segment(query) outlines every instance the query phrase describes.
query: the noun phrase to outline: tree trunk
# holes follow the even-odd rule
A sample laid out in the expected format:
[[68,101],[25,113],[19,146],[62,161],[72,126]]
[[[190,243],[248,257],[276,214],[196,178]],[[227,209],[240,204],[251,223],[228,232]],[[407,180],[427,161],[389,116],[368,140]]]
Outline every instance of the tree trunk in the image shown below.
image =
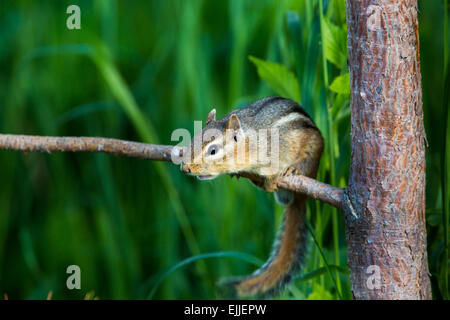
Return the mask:
[[431,299],[426,247],[425,202],[425,135],[423,121],[417,11],[417,0],[347,0],[347,17],[349,60],[351,91],[352,151],[350,174],[347,194],[359,218],[346,214],[346,235],[348,246],[348,261],[354,299]]

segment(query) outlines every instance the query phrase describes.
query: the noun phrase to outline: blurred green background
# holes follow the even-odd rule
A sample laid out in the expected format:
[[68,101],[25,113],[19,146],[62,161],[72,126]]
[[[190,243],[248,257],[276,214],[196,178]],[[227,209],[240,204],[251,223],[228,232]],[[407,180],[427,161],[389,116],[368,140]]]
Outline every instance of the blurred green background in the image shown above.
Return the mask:
[[[0,133],[66,136],[99,136],[173,145],[170,134],[177,128],[186,128],[193,132],[193,120],[203,120],[213,106],[220,117],[231,110],[263,97],[276,94],[295,99],[312,115],[325,137],[326,147],[318,179],[344,187],[348,176],[350,152],[350,118],[345,16],[345,2],[341,0],[251,0],[53,1],[1,0],[0,8]],[[78,299],[98,297],[102,299],[211,299],[224,297],[215,283],[223,277],[248,274],[267,258],[281,217],[282,208],[275,203],[272,196],[257,189],[244,179],[237,181],[224,176],[211,182],[201,182],[182,174],[176,165],[96,154],[25,154],[2,150],[0,158],[0,292],[12,299],[45,299],[51,290],[54,299]],[[448,57],[448,12],[445,1],[421,1],[419,7],[424,113],[429,146],[427,150],[427,221],[430,270],[434,299],[448,299],[448,230],[450,177],[448,171],[450,130],[447,107],[449,89],[444,89]],[[303,271],[280,299],[351,299],[342,214],[326,205],[310,200],[308,208],[310,246]],[[81,268],[81,290],[67,290],[66,285],[66,268],[73,263]],[[66,8],[73,3],[81,7],[81,30],[68,30]]]

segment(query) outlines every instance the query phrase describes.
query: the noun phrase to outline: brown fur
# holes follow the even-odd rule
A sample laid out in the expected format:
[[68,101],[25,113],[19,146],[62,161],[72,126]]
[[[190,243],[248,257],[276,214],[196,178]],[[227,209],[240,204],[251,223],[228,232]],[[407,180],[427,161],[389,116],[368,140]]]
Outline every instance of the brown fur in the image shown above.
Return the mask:
[[304,220],[306,199],[302,196],[296,195],[294,203],[286,207],[284,214],[284,219],[282,229],[278,240],[279,242],[274,249],[274,256],[260,269],[256,271],[253,275],[237,280],[232,280],[232,284],[240,297],[257,296],[272,294],[281,289],[283,285],[290,281],[293,273],[297,271],[303,259],[304,249],[306,238]]
[[[280,175],[300,174],[315,178],[323,148],[323,138],[312,120],[300,106],[293,101],[277,97],[272,97],[257,101],[245,108],[233,111],[220,120],[215,120],[215,109],[207,116],[207,123],[201,134],[194,137],[191,147],[191,157],[182,164],[182,171],[204,178],[213,178],[222,174],[241,175],[250,178],[254,184],[268,192],[277,191],[277,180]],[[304,221],[306,197],[295,193],[293,202],[286,206],[283,225],[273,252],[272,256],[264,266],[249,276],[228,281],[239,296],[245,296],[266,295],[275,292],[290,280],[294,272],[299,269],[304,251],[306,238]],[[258,162],[254,163],[248,161],[255,151],[250,148],[249,138],[255,130],[277,128],[279,137],[279,166],[276,171],[269,174],[265,173],[263,164]],[[203,135],[210,129],[216,130],[222,134],[222,138],[216,137],[203,141]],[[243,154],[237,153],[238,147],[243,147]],[[195,151],[195,143],[202,147]],[[236,159],[238,155],[242,155],[242,159]],[[228,162],[229,159],[240,160]],[[268,139],[274,138],[269,134]]]

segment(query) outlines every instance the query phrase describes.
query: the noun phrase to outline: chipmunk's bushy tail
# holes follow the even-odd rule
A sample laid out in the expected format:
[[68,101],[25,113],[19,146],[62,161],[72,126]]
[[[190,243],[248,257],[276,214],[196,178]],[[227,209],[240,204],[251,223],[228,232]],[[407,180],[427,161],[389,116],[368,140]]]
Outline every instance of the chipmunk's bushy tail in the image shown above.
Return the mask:
[[231,279],[226,281],[226,285],[231,285],[237,295],[241,297],[256,296],[269,296],[274,294],[281,290],[290,281],[292,277],[300,268],[303,262],[307,239],[305,222],[306,202],[306,197],[299,194],[294,194],[294,202],[286,207],[284,213],[283,222],[274,245],[270,258],[262,267],[249,276],[236,279]]

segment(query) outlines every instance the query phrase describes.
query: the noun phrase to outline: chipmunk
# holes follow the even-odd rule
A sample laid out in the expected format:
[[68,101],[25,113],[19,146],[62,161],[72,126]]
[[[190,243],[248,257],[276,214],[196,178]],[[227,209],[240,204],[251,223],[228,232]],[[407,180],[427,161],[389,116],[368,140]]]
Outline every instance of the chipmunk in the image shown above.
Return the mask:
[[[277,188],[277,179],[281,176],[299,174],[315,178],[324,144],[322,135],[308,114],[294,101],[279,97],[269,97],[257,101],[243,108],[231,112],[221,119],[217,121],[215,108],[208,114],[205,127],[192,140],[185,157],[181,163],[181,170],[202,180],[211,179],[224,174],[248,177],[254,184],[268,192],[275,192],[276,201],[285,206],[283,221],[269,259],[262,267],[249,276],[232,279],[227,282],[240,297],[272,295],[284,287],[301,266],[306,244],[306,230],[304,222],[306,209],[306,196]],[[261,148],[269,152],[277,166],[269,165],[258,156]],[[278,154],[274,154],[278,146]]]

